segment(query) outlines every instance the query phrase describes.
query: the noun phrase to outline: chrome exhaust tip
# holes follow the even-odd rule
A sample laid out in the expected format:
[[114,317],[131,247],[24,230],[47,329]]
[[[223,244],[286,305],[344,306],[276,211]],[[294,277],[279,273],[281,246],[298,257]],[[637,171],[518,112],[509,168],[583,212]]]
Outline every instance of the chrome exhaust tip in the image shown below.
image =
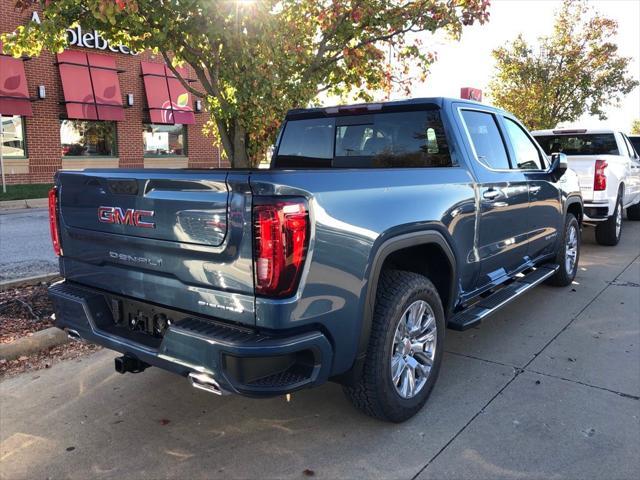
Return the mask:
[[64,329],[67,334],[68,338],[69,338],[76,341],[82,341],[82,338],[78,332],[79,331],[70,328],[66,328]]
[[218,395],[225,395],[227,392],[224,391],[213,377],[207,374],[203,373],[195,372],[191,372],[188,376],[193,387],[204,391]]

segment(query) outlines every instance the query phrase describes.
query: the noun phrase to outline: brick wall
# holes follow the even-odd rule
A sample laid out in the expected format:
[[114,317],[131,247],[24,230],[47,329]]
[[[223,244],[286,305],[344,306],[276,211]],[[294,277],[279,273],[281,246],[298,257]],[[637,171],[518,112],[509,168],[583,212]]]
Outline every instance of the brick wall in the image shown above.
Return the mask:
[[[27,154],[29,161],[29,174],[8,174],[6,177],[9,184],[26,183],[49,183],[53,175],[61,166],[60,120],[64,115],[63,94],[58,69],[55,64],[55,55],[45,51],[38,57],[25,61],[25,69],[30,96],[35,97],[38,85],[46,85],[46,99],[32,102],[33,116],[25,119]],[[125,108],[125,120],[117,123],[118,153],[120,168],[142,168],[144,164],[142,129],[143,122],[147,121],[146,100],[140,65],[140,61],[164,62],[160,56],[156,57],[149,52],[144,52],[138,55],[131,55],[91,49],[78,48],[78,50],[109,55],[116,59],[117,68],[126,72],[118,74],[122,95],[132,93],[134,97],[134,107]],[[195,168],[206,168],[217,167],[220,161],[218,149],[213,144],[212,139],[203,135],[202,128],[208,117],[207,112],[195,113],[196,124],[187,126],[188,166]],[[0,0],[0,32],[10,32],[20,25],[26,24],[31,19],[32,9],[21,12],[14,8],[15,0]],[[196,89],[201,86],[196,82]]]

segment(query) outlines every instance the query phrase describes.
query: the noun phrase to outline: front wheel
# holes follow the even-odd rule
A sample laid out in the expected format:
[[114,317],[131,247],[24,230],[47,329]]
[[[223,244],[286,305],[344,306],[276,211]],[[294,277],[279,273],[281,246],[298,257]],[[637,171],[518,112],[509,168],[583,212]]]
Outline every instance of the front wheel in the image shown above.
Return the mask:
[[362,374],[355,385],[345,387],[344,391],[356,407],[371,416],[386,421],[401,422],[410,418],[420,410],[427,400],[436,381],[442,360],[445,325],[444,311],[436,288],[426,277],[408,271],[387,270],[382,272],[377,292],[372,330]]
[[613,246],[617,245],[621,237],[622,221],[622,213],[623,209],[622,202],[622,195],[621,192],[618,196],[613,214],[605,221],[597,224],[595,232],[596,240],[599,244],[607,246]]
[[559,266],[558,271],[549,279],[548,283],[557,286],[567,286],[571,284],[576,276],[579,259],[580,249],[580,226],[574,214],[568,213],[565,222],[564,230],[561,244],[556,257],[556,262]]

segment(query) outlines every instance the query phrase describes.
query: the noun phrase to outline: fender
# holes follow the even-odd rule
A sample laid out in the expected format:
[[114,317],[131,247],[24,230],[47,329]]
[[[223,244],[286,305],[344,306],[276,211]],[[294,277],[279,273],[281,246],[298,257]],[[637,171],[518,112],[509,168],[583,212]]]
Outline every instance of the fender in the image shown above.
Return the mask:
[[449,292],[449,301],[447,305],[443,305],[446,317],[451,310],[455,300],[457,284],[457,264],[455,255],[453,250],[445,238],[439,231],[429,230],[398,235],[388,239],[380,245],[373,256],[367,282],[367,290],[364,304],[356,364],[363,360],[367,349],[372,325],[378,281],[384,261],[391,253],[405,248],[428,244],[434,244],[439,246],[448,258],[451,269],[452,279]]
[[[564,203],[563,212],[563,218],[566,218],[567,213],[570,206],[574,204],[579,204],[584,216],[584,212],[583,201],[581,195],[577,194],[570,194],[566,199]],[[578,219],[581,224],[582,219]]]

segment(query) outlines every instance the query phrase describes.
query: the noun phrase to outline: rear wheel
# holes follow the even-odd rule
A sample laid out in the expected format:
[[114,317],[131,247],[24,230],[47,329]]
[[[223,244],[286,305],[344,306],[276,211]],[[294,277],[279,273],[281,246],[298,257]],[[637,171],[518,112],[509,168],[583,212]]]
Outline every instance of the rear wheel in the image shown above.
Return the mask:
[[640,221],[640,203],[637,204],[629,207],[626,210],[628,220],[636,221]]
[[622,221],[622,194],[619,193],[613,215],[609,217],[606,221],[598,223],[595,230],[596,240],[600,245],[613,246],[617,245],[621,237]]
[[443,307],[436,288],[427,278],[414,273],[395,270],[387,270],[382,273],[378,288],[372,330],[362,375],[355,385],[343,389],[355,406],[370,416],[391,422],[402,422],[412,417],[423,407],[436,381],[442,360],[445,323]]
[[574,214],[568,213],[565,222],[562,243],[557,253],[556,262],[559,266],[558,271],[549,279],[547,283],[557,286],[567,286],[571,284],[576,276],[579,259],[580,249],[580,226]]

